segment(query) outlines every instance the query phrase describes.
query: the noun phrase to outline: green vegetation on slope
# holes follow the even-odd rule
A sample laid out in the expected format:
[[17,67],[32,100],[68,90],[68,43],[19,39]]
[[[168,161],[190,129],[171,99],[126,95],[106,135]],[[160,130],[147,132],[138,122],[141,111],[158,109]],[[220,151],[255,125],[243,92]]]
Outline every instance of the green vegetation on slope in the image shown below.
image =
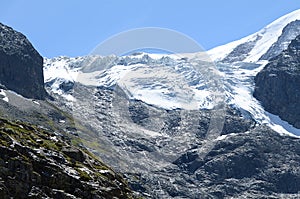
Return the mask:
[[59,133],[57,133],[23,122],[12,122],[5,119],[0,119],[0,195],[4,198],[43,198],[47,197],[54,198],[111,198],[131,198],[132,194],[127,184],[122,177],[104,164],[96,157],[84,148],[72,145],[71,139]]

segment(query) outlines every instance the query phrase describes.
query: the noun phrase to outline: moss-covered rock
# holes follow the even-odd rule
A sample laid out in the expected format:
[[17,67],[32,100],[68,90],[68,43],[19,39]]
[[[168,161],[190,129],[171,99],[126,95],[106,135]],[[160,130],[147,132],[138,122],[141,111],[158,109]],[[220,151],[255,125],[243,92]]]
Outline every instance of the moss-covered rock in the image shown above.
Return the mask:
[[121,176],[108,167],[84,148],[72,145],[70,139],[62,134],[56,133],[22,122],[12,122],[5,119],[0,119],[0,192],[1,198],[44,198],[48,197],[53,198],[132,198],[132,194],[126,183]]

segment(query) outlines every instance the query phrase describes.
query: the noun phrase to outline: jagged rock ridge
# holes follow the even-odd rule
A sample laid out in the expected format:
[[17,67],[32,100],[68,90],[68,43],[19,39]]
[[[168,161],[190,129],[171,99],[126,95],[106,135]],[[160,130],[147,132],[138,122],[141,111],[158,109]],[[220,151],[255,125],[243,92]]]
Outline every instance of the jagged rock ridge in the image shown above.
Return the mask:
[[290,23],[286,26],[284,28],[282,31],[282,33],[278,39],[268,50],[260,59],[261,60],[269,60],[274,57],[281,53],[283,50],[287,49],[287,48],[291,41],[295,39],[299,34],[300,36],[300,20],[296,20]]

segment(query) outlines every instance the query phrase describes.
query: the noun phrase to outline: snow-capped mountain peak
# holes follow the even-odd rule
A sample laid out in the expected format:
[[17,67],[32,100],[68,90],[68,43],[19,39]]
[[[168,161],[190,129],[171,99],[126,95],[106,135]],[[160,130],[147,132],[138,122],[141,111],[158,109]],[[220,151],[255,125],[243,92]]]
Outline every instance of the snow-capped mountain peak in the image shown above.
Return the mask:
[[[255,62],[259,60],[271,47],[279,38],[283,32],[284,28],[290,23],[300,19],[300,10],[295,11],[281,17],[257,32],[241,39],[212,49],[207,52],[213,60],[217,61],[221,61],[223,60],[231,62],[234,61]],[[285,48],[289,44],[291,40],[295,38],[297,34],[291,36],[287,39]]]

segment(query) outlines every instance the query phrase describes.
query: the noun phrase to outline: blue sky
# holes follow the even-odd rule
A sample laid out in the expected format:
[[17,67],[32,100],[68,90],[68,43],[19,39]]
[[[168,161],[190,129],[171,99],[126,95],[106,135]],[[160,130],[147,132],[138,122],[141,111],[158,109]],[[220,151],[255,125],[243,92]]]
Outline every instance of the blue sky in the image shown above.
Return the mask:
[[207,1],[197,0],[184,1],[168,0],[153,0],[149,1],[143,0],[84,0],[86,1],[72,0],[5,0],[0,2],[0,22],[10,26],[26,35],[30,40],[42,56],[51,57],[62,55],[71,56],[77,56],[86,55],[100,43],[115,34],[135,28],[150,27],[161,27],[175,30],[187,35],[195,40],[207,50],[213,47],[241,38],[259,30],[271,22],[283,15],[300,8],[300,4],[299,0],[211,0]]

